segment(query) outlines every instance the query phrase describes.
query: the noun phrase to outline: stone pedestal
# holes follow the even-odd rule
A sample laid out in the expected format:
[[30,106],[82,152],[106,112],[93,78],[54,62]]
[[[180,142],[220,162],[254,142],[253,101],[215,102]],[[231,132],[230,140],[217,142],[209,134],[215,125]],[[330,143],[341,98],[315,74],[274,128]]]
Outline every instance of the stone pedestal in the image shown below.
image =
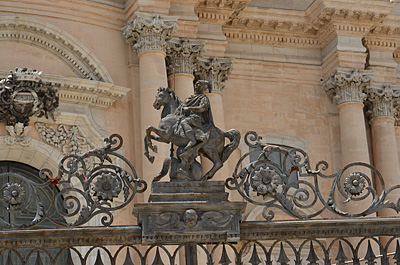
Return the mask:
[[187,242],[206,243],[214,243],[223,241],[236,242],[240,240],[240,224],[241,215],[245,208],[246,203],[242,202],[228,202],[228,195],[225,191],[223,181],[212,181],[208,182],[157,182],[152,184],[152,192],[148,203],[142,203],[136,204],[133,213],[138,218],[138,224],[142,226],[142,244],[151,244],[156,242],[167,244],[178,244]]

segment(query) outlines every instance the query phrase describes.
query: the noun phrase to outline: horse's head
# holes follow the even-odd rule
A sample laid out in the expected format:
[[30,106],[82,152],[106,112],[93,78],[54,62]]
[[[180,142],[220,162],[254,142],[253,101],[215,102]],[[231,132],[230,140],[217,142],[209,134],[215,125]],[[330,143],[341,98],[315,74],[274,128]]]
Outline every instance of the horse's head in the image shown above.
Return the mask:
[[171,98],[171,94],[172,90],[169,88],[159,87],[156,94],[154,104],[153,102],[153,107],[158,110],[163,106],[167,105],[170,102]]

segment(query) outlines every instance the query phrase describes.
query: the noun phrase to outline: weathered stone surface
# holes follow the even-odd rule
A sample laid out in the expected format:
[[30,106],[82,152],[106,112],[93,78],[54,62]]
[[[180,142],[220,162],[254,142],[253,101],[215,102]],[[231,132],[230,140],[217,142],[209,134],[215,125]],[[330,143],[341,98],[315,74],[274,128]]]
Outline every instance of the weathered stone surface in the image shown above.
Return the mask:
[[224,182],[219,181],[217,182],[197,182],[153,183],[152,189],[153,193],[150,197],[150,202],[136,204],[133,210],[133,214],[138,218],[138,224],[142,226],[142,244],[151,244],[155,242],[170,243],[179,243],[190,242],[205,243],[216,242],[220,240],[225,240],[229,242],[237,242],[240,238],[240,225],[241,215],[247,203],[241,202],[231,202],[227,201],[227,193],[224,192]]

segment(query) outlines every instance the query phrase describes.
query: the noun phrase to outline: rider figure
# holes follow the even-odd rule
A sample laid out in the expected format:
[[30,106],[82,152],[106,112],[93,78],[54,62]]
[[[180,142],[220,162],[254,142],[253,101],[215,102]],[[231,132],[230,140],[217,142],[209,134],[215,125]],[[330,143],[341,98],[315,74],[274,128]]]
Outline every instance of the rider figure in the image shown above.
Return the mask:
[[214,124],[213,122],[209,99],[204,93],[207,88],[211,93],[211,85],[208,81],[200,80],[195,83],[194,88],[194,95],[189,96],[184,102],[182,107],[182,111],[183,117],[181,121],[181,125],[185,134],[189,138],[189,142],[185,148],[187,150],[197,144],[197,140],[206,141],[209,135],[203,132],[210,130],[204,126],[206,125],[209,126]]

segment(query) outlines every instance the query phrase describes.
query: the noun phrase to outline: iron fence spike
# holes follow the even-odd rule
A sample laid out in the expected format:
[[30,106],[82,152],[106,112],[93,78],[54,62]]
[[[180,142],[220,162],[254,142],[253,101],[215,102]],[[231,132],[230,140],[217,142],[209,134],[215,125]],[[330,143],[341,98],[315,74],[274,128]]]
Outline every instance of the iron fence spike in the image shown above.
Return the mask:
[[104,265],[104,264],[101,257],[100,252],[100,250],[98,250],[96,260],[94,264],[95,265]]
[[253,247],[253,252],[251,257],[249,261],[250,264],[253,265],[257,265],[261,263],[261,261],[259,257],[258,256],[256,248],[256,244],[254,244]]
[[317,264],[317,262],[319,259],[314,249],[312,241],[310,243],[310,247],[309,254],[307,258],[307,261],[309,261],[309,265],[313,265]]
[[124,263],[122,264],[125,265],[134,265],[131,257],[129,248],[127,248],[127,251]]
[[337,253],[336,259],[340,265],[344,265],[347,260],[348,259],[343,250],[342,244],[340,240],[339,242],[339,244],[338,255]]
[[281,241],[280,248],[280,252],[277,262],[281,264],[282,265],[287,265],[290,260],[289,259],[287,256],[283,247],[283,243]]
[[369,265],[373,265],[377,263],[375,261],[376,257],[372,249],[370,240],[368,240],[368,245],[367,252],[365,256],[365,260],[367,260],[367,264]]
[[220,258],[219,264],[223,265],[227,265],[231,264],[231,260],[230,260],[226,251],[226,248],[224,243],[223,248],[223,250],[221,256],[221,260]]
[[159,252],[159,248],[157,246],[156,253],[153,263],[151,264],[154,265],[164,265],[164,263],[163,263]]
[[43,265],[40,255],[40,253],[41,252],[37,251],[37,256],[36,260],[35,265]]

